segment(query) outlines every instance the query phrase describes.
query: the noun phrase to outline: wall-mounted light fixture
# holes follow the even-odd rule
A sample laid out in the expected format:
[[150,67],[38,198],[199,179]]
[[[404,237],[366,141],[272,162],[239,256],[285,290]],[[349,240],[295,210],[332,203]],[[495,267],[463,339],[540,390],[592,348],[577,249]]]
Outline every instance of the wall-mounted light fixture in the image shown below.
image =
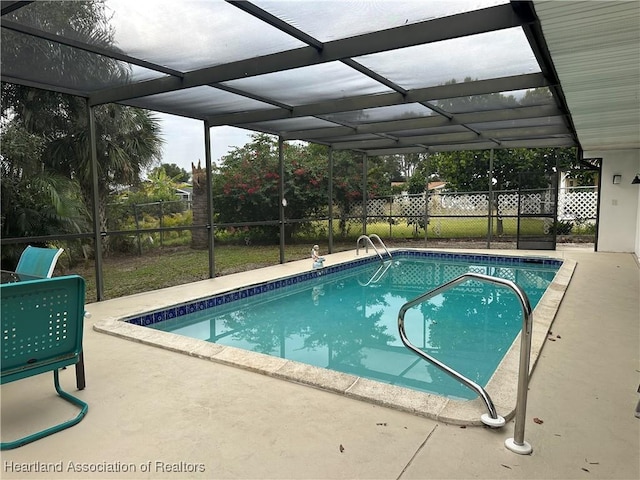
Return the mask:
[[621,175],[617,174],[616,174],[614,175],[613,176],[613,184],[620,184],[621,182]]
[[640,184],[640,174],[637,174],[634,179],[633,179],[631,183],[634,184]]

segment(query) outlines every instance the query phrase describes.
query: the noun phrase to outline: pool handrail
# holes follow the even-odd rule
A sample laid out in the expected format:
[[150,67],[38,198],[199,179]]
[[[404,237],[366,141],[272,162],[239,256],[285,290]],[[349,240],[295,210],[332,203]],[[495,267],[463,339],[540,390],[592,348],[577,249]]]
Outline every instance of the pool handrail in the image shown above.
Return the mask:
[[[378,249],[377,249],[372,240],[372,238],[377,239],[391,259],[391,254],[384,243],[379,236],[375,234],[370,235],[363,234],[357,239],[356,246],[356,255],[359,255],[359,245],[361,240],[366,240],[368,243],[374,250],[382,262],[384,262],[384,260]],[[369,253],[368,252],[368,247],[365,242],[365,252]]]
[[533,448],[524,439],[525,421],[529,373],[532,325],[533,319],[531,306],[528,298],[523,289],[512,281],[479,273],[468,272],[427,292],[404,304],[400,309],[398,316],[398,328],[401,339],[405,346],[421,357],[475,391],[483,400],[490,414],[481,415],[481,421],[488,426],[499,427],[505,424],[504,418],[498,416],[494,405],[490,397],[484,388],[438,360],[414,346],[407,337],[404,325],[404,317],[407,310],[420,303],[470,279],[474,279],[508,287],[514,292],[520,301],[523,313],[523,322],[521,338],[520,357],[514,437],[505,440],[505,447],[518,454],[530,454]]
[[370,234],[369,236],[370,240],[377,240],[382,247],[389,256],[391,259],[392,257],[391,252],[389,251],[384,243],[380,237],[376,234]]
[[[373,243],[368,235],[362,235],[357,239],[356,246],[356,255],[359,255],[359,245],[361,240],[366,240],[368,243],[374,250],[382,262],[384,261],[382,256],[378,250]],[[368,247],[369,246],[365,245],[365,252],[368,253]]]

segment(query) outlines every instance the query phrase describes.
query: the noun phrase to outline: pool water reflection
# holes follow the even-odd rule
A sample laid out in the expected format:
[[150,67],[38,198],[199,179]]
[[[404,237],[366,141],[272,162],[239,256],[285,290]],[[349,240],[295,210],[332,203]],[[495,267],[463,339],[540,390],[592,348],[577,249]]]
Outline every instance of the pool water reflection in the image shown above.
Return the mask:
[[[409,258],[401,258],[386,266],[382,275],[379,262],[328,275],[324,275],[267,293],[254,296],[153,324],[152,328],[318,366],[416,390],[462,399],[474,399],[476,394],[411,352],[401,342],[397,329],[397,313],[404,303],[466,272],[482,273],[511,280],[524,288],[534,308],[559,267],[532,263],[504,264]],[[468,281],[409,310],[405,317],[407,333],[412,343],[481,385],[486,384],[521,329],[522,317],[520,303],[512,292],[503,287],[476,281]]]

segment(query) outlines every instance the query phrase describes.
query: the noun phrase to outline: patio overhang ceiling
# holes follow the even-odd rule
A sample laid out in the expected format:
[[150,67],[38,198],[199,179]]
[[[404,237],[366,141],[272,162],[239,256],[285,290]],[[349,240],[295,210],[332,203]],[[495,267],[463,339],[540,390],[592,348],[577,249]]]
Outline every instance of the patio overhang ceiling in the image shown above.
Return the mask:
[[541,24],[543,34],[563,89],[580,145],[586,151],[640,148],[640,4],[639,0],[621,1],[541,1],[535,0],[535,10]]
[[[553,22],[554,7],[525,1],[463,1],[323,2],[187,0],[181,2],[106,0],[114,41],[100,44],[70,27],[70,21],[57,25],[39,13],[38,2],[2,2],[2,81],[83,96],[91,106],[114,102],[206,121],[211,126],[228,125],[281,136],[284,140],[301,140],[364,152],[370,155],[498,148],[580,146],[583,135],[577,130],[568,98],[578,91],[570,75],[571,95],[564,91],[553,55],[554,48],[562,55],[562,21]],[[81,68],[88,63],[111,62],[120,66],[128,75],[97,76]],[[68,61],[61,70],[51,59],[60,58],[84,60]],[[593,70],[594,59],[585,58],[583,66]],[[545,36],[548,29],[553,41],[551,53]],[[37,47],[25,50],[15,47],[28,42]],[[629,89],[638,103],[637,83]],[[577,13],[568,9],[564,14],[571,20]],[[584,94],[577,99],[579,106],[589,99]],[[536,11],[543,10],[542,24]]]

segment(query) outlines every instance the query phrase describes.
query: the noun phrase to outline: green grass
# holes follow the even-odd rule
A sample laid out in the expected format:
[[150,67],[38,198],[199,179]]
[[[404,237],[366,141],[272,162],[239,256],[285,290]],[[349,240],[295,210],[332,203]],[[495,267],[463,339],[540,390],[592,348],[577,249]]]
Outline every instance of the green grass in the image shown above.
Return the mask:
[[[156,243],[154,248],[145,247],[141,256],[134,254],[104,257],[103,262],[104,286],[105,299],[109,299],[207,279],[209,262],[207,250],[192,250],[188,244],[172,246],[165,242],[163,249]],[[218,276],[280,264],[279,245],[230,245],[217,243],[215,247],[215,271]],[[428,228],[428,239],[434,240],[447,239],[487,239],[487,220],[483,218],[432,218]],[[392,226],[390,236],[388,223],[367,224],[367,234],[377,233],[390,247],[395,242],[414,238],[419,240],[424,238],[424,230],[419,229],[416,237],[413,226],[407,226],[406,221]],[[297,243],[287,244],[285,248],[285,262],[309,258],[312,244],[319,243],[323,252],[328,248],[326,236],[322,238],[309,236],[297,239]],[[76,273],[84,277],[87,283],[87,302],[96,301],[96,286],[93,260],[69,269],[63,273]],[[346,239],[340,239],[337,229],[334,238],[334,252],[355,248],[355,243],[362,230],[359,225],[353,224]],[[535,219],[523,219],[522,229],[525,234],[542,233],[542,221]],[[515,238],[517,225],[515,219],[504,219],[504,235]],[[497,226],[494,221],[494,240],[500,239],[495,234]],[[321,231],[322,225],[318,222],[317,228]]]
[[[107,257],[103,259],[104,290],[105,299],[109,299],[207,279],[209,265],[208,252],[204,250],[193,250],[188,247],[178,247],[152,250],[140,256],[131,255]],[[246,246],[224,245],[215,247],[215,270],[217,276],[279,264],[279,246]],[[77,273],[86,279],[87,302],[96,301],[96,281],[93,261],[75,267],[66,273]],[[310,256],[311,245],[287,245],[285,261],[299,260]]]

